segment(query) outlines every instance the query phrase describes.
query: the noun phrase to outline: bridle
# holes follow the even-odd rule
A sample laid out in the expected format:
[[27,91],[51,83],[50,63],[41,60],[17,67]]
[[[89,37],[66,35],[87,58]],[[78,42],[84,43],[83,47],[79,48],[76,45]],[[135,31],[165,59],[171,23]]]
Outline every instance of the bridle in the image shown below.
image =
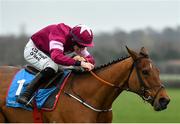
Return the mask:
[[[161,83],[160,87],[158,84],[158,86],[154,86],[150,88],[148,88],[143,80],[141,74],[140,76],[140,71],[138,70],[138,66],[137,66],[139,62],[142,59],[146,59],[150,57],[147,56],[142,56],[144,57],[139,57],[135,62],[134,60],[132,66],[128,75],[128,77],[125,81],[122,86],[115,85],[107,81],[106,81],[98,76],[92,71],[89,72],[98,80],[103,83],[107,85],[121,90],[124,89],[124,90],[133,92],[139,95],[143,100],[148,102],[151,103],[152,106],[158,94],[164,87]],[[72,94],[65,91],[64,92],[65,94],[72,98],[73,98],[85,106],[93,110],[93,111],[100,112],[107,112],[112,111],[112,108],[108,109],[97,109],[85,102],[86,101],[77,94],[78,93],[72,92],[77,95],[75,96]],[[138,91],[134,91],[130,89],[129,84],[129,80],[131,76],[134,69],[135,68],[139,83],[140,83],[140,87]],[[154,88],[158,88],[158,89],[154,97],[150,96],[151,95],[146,96],[146,93],[150,91],[149,90],[153,89]]]
[[[164,87],[164,86],[163,84],[154,86],[149,88],[150,87],[147,87],[144,81],[145,80],[143,80],[137,65],[138,65],[138,64],[141,59],[148,58],[146,59],[150,58],[146,56],[145,57],[141,57],[139,58],[135,61],[134,61],[130,72],[127,80],[125,83],[126,84],[127,84],[126,88],[125,90],[133,92],[139,95],[143,100],[151,103],[152,106],[158,94]],[[136,69],[136,73],[138,78],[139,84],[140,82],[140,87],[138,91],[134,91],[130,89],[129,85],[129,81],[131,74],[133,70],[134,67]],[[148,95],[146,97],[146,93],[147,93],[150,94],[148,93],[149,91],[150,90],[155,88],[157,88],[157,91],[155,95],[154,96]]]

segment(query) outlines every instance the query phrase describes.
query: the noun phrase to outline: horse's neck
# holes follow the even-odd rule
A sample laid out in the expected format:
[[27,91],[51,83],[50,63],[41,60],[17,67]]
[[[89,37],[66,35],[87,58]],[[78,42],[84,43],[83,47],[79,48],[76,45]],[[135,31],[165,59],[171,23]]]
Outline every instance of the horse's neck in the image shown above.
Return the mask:
[[98,70],[96,74],[103,79],[117,86],[119,86],[124,85],[121,83],[125,83],[123,82],[127,79],[131,66],[132,68],[132,59],[130,58],[128,58],[124,60],[108,66],[105,68],[99,71]]
[[[112,102],[116,99],[116,97],[123,91],[110,86],[109,86],[98,80],[96,78],[89,74],[85,74],[87,75],[82,75],[82,77],[78,77],[80,78],[75,80],[78,81],[73,83],[78,83],[74,88],[75,91],[79,93],[82,97],[83,98],[90,103],[92,103],[92,104],[102,108],[104,105],[104,107],[111,106]],[[128,58],[124,60],[108,66],[99,70],[98,70],[95,72],[98,76],[107,81],[115,85],[119,86],[123,85],[123,84],[128,77],[129,72],[132,65],[132,59],[130,58]]]
[[[131,58],[129,58],[114,64],[101,71],[98,74],[99,76],[109,82],[115,85],[115,86],[119,86],[119,87],[123,86],[127,79],[130,72],[130,70],[132,66],[132,62],[133,62]],[[124,89],[118,89],[114,87],[108,86],[105,84],[104,84],[101,82],[102,85],[100,89],[101,89],[102,94],[102,98],[101,102],[102,106],[104,103],[104,106],[108,106],[112,105],[113,102],[117,97],[123,90]]]

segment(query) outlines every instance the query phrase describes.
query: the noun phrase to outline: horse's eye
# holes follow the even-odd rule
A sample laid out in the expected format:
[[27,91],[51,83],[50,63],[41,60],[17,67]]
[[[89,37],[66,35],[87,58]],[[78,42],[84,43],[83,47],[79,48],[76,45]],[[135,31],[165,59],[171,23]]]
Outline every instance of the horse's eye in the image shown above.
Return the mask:
[[149,75],[149,71],[147,70],[142,70],[142,74],[145,75]]

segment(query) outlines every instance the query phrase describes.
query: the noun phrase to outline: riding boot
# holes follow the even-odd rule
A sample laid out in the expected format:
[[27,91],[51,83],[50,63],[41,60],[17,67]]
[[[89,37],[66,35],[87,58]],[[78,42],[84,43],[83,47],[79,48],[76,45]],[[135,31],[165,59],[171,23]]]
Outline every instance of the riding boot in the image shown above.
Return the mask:
[[46,82],[46,79],[52,78],[52,77],[55,73],[55,72],[52,68],[48,67],[46,68],[39,73],[37,75],[27,87],[25,92],[24,90],[23,94],[22,92],[20,95],[17,99],[17,103],[18,102],[22,104],[27,104],[33,94],[39,87],[45,80]]

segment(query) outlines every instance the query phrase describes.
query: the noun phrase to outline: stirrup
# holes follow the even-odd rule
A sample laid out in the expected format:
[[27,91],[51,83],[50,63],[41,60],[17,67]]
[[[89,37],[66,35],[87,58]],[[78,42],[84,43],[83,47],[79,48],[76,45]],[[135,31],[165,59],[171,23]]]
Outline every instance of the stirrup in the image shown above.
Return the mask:
[[17,100],[16,101],[21,104],[26,105],[24,106],[29,107],[33,108],[33,104],[32,101],[29,100],[29,101],[22,98],[17,98]]
[[27,107],[33,108],[33,103],[31,102],[29,102],[24,105]]
[[34,94],[30,99],[25,105],[26,107],[30,107],[33,108],[33,103],[32,103],[35,96]]

